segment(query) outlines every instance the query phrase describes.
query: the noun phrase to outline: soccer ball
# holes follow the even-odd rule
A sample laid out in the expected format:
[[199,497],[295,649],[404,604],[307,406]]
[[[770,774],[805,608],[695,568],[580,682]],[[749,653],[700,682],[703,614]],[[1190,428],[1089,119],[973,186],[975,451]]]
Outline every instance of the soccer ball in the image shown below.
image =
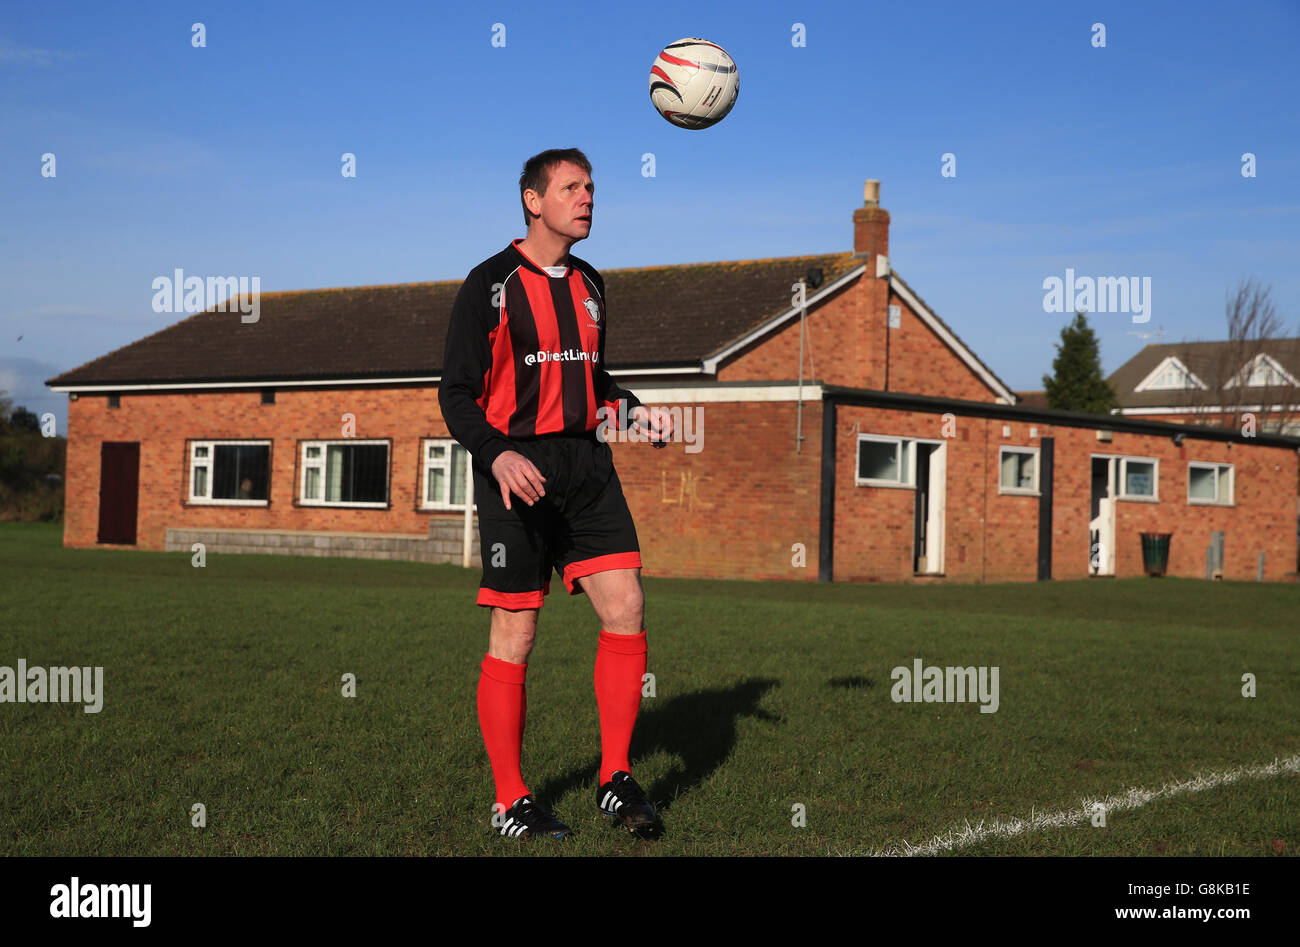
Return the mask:
[[652,104],[663,117],[674,125],[689,129],[703,129],[718,123],[729,113],[736,101],[739,86],[737,66],[728,53],[719,46],[701,38],[692,37],[681,39],[665,47],[654,60],[649,77],[649,91]]

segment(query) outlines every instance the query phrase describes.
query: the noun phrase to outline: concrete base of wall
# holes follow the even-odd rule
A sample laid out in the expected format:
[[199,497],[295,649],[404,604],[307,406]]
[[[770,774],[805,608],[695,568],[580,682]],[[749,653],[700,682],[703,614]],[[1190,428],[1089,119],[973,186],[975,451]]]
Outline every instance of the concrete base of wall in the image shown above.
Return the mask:
[[[462,565],[462,520],[458,518],[454,522],[447,519],[430,519],[429,535],[407,534],[204,528],[167,528],[165,546],[167,551],[191,552],[193,543],[204,543],[206,553],[319,556],[395,560]],[[476,520],[472,531],[471,568],[481,569],[477,525]]]

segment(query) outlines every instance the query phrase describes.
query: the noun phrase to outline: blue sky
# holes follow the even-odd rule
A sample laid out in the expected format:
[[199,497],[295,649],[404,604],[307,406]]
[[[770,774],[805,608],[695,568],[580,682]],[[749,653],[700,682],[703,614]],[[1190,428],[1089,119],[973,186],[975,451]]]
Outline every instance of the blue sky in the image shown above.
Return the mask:
[[[1151,321],[1136,326],[1128,314],[1093,314],[1107,373],[1150,342],[1224,337],[1224,293],[1245,276],[1268,283],[1288,335],[1300,335],[1300,69],[1300,2],[1249,0],[1231,6],[1200,2],[813,3],[492,3],[475,12],[440,3],[263,3],[44,3],[0,8],[0,390],[37,412],[54,411],[66,429],[66,396],[49,392],[42,381],[177,321],[151,310],[152,280],[182,267],[188,275],[260,275],[262,291],[459,278],[523,231],[516,183],[522,159],[546,147],[580,146],[592,158],[597,189],[593,235],[574,251],[602,268],[836,252],[853,248],[851,218],[868,177],[882,180],[882,204],[892,213],[891,263],[935,310],[1013,389],[1039,388],[1068,315],[1043,312],[1043,279],[1066,274],[1151,277]],[[701,132],[675,129],[650,108],[647,71],[659,47],[692,34],[724,45],[740,65],[737,107],[719,126]],[[357,155],[357,178],[340,175],[342,153]],[[192,23],[205,24],[207,48],[191,47]],[[1242,153],[1256,154],[1257,177],[1241,176]],[[41,177],[42,154],[56,155],[57,178]],[[942,154],[956,155],[957,177],[941,176]],[[656,155],[656,177],[641,176],[641,155]],[[1106,25],[1106,48],[1091,45],[1095,22]],[[804,23],[807,46],[792,46],[792,24]],[[492,47],[493,23],[505,24],[505,47]]]

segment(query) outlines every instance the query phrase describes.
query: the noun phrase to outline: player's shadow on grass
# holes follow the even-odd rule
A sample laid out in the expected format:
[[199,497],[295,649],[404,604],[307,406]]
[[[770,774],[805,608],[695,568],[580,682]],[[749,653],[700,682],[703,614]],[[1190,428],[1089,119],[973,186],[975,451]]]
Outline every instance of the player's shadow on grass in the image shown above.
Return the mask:
[[[659,812],[666,812],[677,798],[697,787],[721,766],[734,749],[737,740],[736,723],[742,716],[777,723],[783,720],[757,706],[765,694],[780,682],[772,679],[746,679],[726,689],[712,689],[671,698],[643,700],[629,752],[635,774],[636,760],[660,751],[681,759],[682,763],[644,788]],[[593,773],[599,766],[599,755],[591,762],[547,783],[538,794],[539,798],[558,799],[571,790],[587,787],[599,776]]]

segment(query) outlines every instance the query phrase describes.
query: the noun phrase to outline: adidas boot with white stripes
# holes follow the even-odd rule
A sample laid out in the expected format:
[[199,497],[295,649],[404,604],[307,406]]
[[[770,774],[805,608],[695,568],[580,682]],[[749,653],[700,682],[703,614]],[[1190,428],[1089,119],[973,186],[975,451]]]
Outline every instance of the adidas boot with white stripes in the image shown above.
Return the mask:
[[556,818],[554,814],[529,796],[523,796],[516,801],[500,820],[494,817],[493,824],[498,826],[500,835],[524,840],[534,837],[549,836],[558,839],[568,838],[574,834],[571,828]]
[[612,775],[611,780],[600,787],[597,792],[598,809],[604,814],[611,816],[615,825],[621,826],[638,838],[647,839],[656,837],[662,833],[662,825],[654,808],[647,799],[644,792],[628,772],[618,771]]

